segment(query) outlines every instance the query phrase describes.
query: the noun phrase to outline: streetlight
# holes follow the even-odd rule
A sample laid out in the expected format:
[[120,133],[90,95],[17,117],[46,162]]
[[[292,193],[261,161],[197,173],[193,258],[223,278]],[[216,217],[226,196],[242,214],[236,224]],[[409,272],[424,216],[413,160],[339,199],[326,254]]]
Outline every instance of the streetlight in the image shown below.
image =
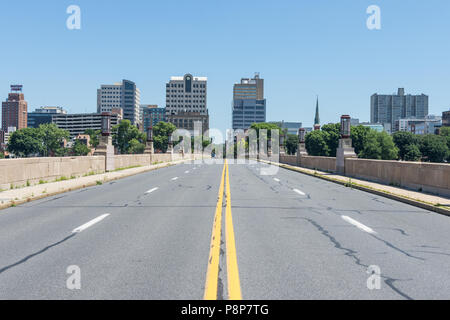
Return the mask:
[[351,117],[348,115],[342,115],[341,118],[341,127],[340,131],[341,137],[342,139],[346,139],[350,138],[351,134]]
[[305,143],[305,140],[306,132],[305,128],[301,128],[300,127],[298,136],[299,142],[300,143]]
[[101,115],[101,132],[102,136],[110,136],[111,132],[111,114],[107,112],[103,112]]
[[153,142],[153,130],[151,126],[147,128],[147,142]]

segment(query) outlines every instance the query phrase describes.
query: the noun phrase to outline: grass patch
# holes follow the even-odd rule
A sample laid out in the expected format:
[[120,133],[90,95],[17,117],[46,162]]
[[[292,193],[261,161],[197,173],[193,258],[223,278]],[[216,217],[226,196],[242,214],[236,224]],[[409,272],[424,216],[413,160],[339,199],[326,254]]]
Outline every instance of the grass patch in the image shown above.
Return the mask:
[[39,180],[39,184],[41,185],[47,183],[47,181],[43,180]]
[[91,176],[96,174],[96,172],[92,171],[89,172],[82,176],[85,176],[83,177]]
[[131,166],[120,168],[116,168],[118,169],[113,170],[113,172],[126,170],[129,169],[135,168],[142,167],[141,165],[133,165],[135,166]]
[[98,185],[102,185],[103,183],[104,182],[97,180],[99,181],[96,181],[97,186]]
[[27,180],[26,185],[28,187],[31,185],[29,180]]
[[70,180],[66,177],[66,176],[62,176],[60,177],[55,180],[55,182]]

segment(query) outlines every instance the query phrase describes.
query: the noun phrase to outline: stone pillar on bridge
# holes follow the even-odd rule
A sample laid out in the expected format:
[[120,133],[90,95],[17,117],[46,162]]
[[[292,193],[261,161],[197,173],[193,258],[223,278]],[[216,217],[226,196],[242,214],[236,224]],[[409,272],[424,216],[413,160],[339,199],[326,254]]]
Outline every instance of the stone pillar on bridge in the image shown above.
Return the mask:
[[[151,157],[154,153],[154,147],[153,134],[153,130],[151,126],[147,128],[147,134],[146,147],[144,153],[145,154],[147,154]],[[150,161],[151,163],[151,158]]]
[[173,160],[173,141],[171,133],[168,138],[168,144],[167,153],[171,154],[171,160]]
[[306,129],[304,128],[300,128],[298,134],[298,139],[297,158],[297,165],[300,166],[301,166],[301,158],[307,156],[309,156],[308,155],[305,144]]
[[94,156],[105,156],[105,171],[111,171],[115,169],[114,158],[114,147],[112,143],[111,128],[111,114],[107,112],[103,112],[101,117],[102,121],[101,126],[101,135],[99,139],[99,143],[97,147],[94,152]]
[[350,116],[344,114],[341,118],[341,129],[340,127],[341,138],[339,141],[339,145],[337,149],[336,158],[336,172],[339,174],[345,175],[345,158],[356,158],[357,156],[352,145],[351,133]]

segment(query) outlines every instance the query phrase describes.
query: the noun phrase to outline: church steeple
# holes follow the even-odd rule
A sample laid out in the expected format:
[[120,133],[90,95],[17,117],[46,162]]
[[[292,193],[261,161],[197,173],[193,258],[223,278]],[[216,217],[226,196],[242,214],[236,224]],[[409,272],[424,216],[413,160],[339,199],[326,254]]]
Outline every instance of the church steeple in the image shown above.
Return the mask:
[[316,108],[315,117],[314,121],[314,125],[320,125],[319,109],[319,106],[318,97],[317,95]]

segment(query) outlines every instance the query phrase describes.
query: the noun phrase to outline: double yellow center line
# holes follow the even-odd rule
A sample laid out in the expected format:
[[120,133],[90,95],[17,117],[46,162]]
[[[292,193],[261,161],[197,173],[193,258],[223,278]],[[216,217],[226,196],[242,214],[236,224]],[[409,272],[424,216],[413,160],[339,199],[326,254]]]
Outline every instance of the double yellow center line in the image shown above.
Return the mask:
[[[227,274],[228,292],[228,300],[242,300],[238,267],[233,224],[232,220],[229,170],[227,161],[225,160],[221,178],[213,228],[212,232],[211,243],[204,297],[205,300],[217,300],[219,269],[222,222],[222,208],[224,188],[226,192],[226,208],[225,225]],[[223,187],[226,180],[226,188]]]

